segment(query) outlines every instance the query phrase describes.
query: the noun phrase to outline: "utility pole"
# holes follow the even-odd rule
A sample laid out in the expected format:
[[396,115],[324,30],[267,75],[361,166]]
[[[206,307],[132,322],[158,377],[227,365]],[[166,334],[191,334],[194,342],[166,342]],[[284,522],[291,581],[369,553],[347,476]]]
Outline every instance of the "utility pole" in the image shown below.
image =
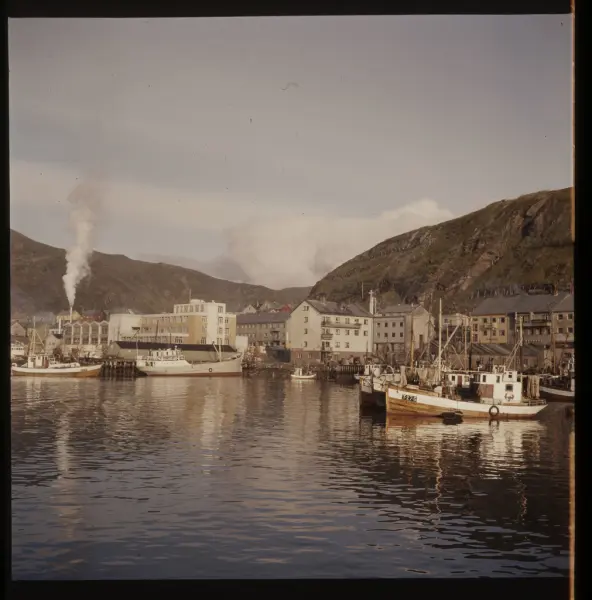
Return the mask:
[[439,302],[439,324],[438,347],[438,382],[441,378],[442,362],[442,300],[440,297]]

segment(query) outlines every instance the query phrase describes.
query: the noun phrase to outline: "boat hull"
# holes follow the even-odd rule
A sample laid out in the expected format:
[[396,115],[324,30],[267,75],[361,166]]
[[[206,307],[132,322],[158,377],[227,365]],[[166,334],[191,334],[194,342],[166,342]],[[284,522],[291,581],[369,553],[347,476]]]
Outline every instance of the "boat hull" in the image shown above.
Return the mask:
[[94,365],[92,366],[54,369],[46,368],[12,367],[12,376],[18,376],[52,377],[70,377],[79,378],[98,377],[101,371],[102,365]]
[[419,390],[390,386],[386,395],[386,404],[387,414],[393,416],[399,415],[429,417],[440,417],[443,413],[453,411],[461,411],[463,419],[473,418],[482,419],[530,419],[534,418],[545,408],[547,404],[534,405],[530,406],[524,403],[509,403],[492,405],[486,403],[472,402],[464,400],[453,400],[439,396],[426,394]]
[[174,364],[163,366],[150,366],[142,365],[137,367],[138,370],[148,376],[164,376],[195,377],[238,377],[242,376],[242,362],[240,358],[235,360],[204,364],[188,364],[175,367]]
[[574,402],[575,396],[575,392],[568,390],[563,390],[544,386],[540,385],[539,390],[540,396],[548,402]]
[[374,389],[374,384],[372,376],[361,376],[359,382],[360,389],[359,394],[359,403],[361,408],[377,408],[384,409],[386,405],[386,393]]
[[316,379],[316,375],[301,376],[291,375],[291,378],[294,380],[312,380]]

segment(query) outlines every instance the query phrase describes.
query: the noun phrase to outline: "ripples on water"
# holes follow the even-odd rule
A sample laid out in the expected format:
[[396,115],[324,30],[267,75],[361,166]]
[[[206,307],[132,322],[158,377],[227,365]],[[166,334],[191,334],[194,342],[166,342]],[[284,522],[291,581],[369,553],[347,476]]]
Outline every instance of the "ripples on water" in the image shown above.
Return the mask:
[[12,381],[13,578],[17,579],[50,578],[202,578],[473,576],[567,575],[569,567],[568,497],[569,493],[568,422],[554,405],[542,421],[464,423],[456,426],[414,419],[393,421],[360,415],[356,388],[320,382],[272,379],[220,379],[146,378],[133,381],[55,381],[30,378]]

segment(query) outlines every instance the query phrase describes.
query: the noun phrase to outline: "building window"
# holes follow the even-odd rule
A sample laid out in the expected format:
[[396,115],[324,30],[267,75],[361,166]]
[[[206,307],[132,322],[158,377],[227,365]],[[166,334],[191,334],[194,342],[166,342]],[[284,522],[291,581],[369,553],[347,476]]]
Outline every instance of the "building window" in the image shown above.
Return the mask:
[[206,343],[206,339],[207,338],[203,337],[201,339],[201,344],[205,344]]
[[475,334],[473,336],[473,343],[478,343],[478,336],[479,335]]
[[345,345],[346,348],[349,348],[350,347],[349,342],[346,342]]
[[377,327],[380,327],[381,323],[380,321],[378,322],[377,323]]
[[359,323],[359,319],[357,318],[355,318],[354,321],[354,323]]
[[350,335],[350,330],[348,329],[346,329],[345,332],[346,335]]
[[386,327],[388,327],[389,323],[387,322],[385,322],[384,325]]
[[500,320],[501,323],[505,323],[505,317],[501,317]]
[[385,338],[388,338],[388,332],[385,332],[384,335]]
[[486,317],[484,317],[483,320],[484,323],[488,323],[488,318]]
[[506,392],[512,392],[513,390],[513,384],[506,384],[505,389]]
[[564,316],[563,314],[558,314],[558,318],[559,320],[563,320]]
[[478,330],[478,324],[474,324],[473,327],[473,329],[476,333]]
[[345,318],[345,323],[348,324],[350,323],[350,318]]
[[573,313],[568,313],[568,318],[569,320],[573,320]]
[[402,332],[399,334],[402,339],[403,336],[403,332]]
[[359,336],[359,330],[355,330],[354,333],[355,336]]
[[494,316],[492,319],[492,323],[495,323],[497,320]]
[[336,348],[339,348],[340,347],[340,343],[338,340],[335,344]]
[[336,329],[336,335],[340,335],[341,332],[340,329]]
[[[391,337],[396,337],[396,332],[392,332],[391,335]],[[400,335],[402,336],[402,332]]]
[[568,333],[573,334],[574,330],[573,327],[568,327],[567,329]]
[[222,328],[218,328],[218,333],[221,334],[223,333],[223,329]]
[[366,330],[364,330],[364,336],[368,336],[368,331]]
[[339,323],[340,321],[340,317],[336,317],[335,319],[336,323]]
[[307,346],[307,341],[304,341],[303,343],[303,347],[306,348]]
[[401,321],[400,323],[399,321],[399,326],[402,327],[403,327],[404,323]]
[[564,329],[562,328],[558,328],[558,333],[562,334],[564,331]]
[[223,312],[223,308],[222,306],[218,306],[218,313],[222,313]]
[[308,329],[304,329],[304,335],[307,335],[308,333]]
[[500,383],[500,376],[498,376],[500,375],[496,376],[496,383]]
[[303,307],[303,311],[307,311],[309,310],[309,306],[308,305],[304,305]]
[[500,330],[500,334],[501,336],[505,336],[505,330]]
[[364,325],[367,325],[368,324],[368,320],[366,319],[364,319]]
[[308,317],[304,317],[304,322],[307,323],[308,321]]

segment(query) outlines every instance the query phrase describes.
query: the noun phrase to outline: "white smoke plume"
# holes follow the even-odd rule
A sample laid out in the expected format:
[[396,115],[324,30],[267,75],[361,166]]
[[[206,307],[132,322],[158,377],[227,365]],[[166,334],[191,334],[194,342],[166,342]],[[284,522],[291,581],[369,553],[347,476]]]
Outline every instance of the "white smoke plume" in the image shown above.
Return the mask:
[[64,287],[70,308],[74,305],[78,285],[90,272],[89,259],[92,254],[96,228],[99,219],[102,202],[102,189],[98,182],[92,179],[87,179],[75,187],[68,197],[68,201],[71,205],[70,223],[75,235],[75,243],[66,253],[67,268],[66,273],[63,277]]
[[[234,228],[227,233],[227,257],[247,274],[246,281],[279,289],[284,287],[312,285],[333,269],[388,238],[428,225],[432,225],[453,218],[453,213],[430,199],[423,199],[375,216],[353,218],[336,215],[304,216],[294,215],[287,219],[261,219]],[[210,273],[219,277],[224,277],[224,273]]]

